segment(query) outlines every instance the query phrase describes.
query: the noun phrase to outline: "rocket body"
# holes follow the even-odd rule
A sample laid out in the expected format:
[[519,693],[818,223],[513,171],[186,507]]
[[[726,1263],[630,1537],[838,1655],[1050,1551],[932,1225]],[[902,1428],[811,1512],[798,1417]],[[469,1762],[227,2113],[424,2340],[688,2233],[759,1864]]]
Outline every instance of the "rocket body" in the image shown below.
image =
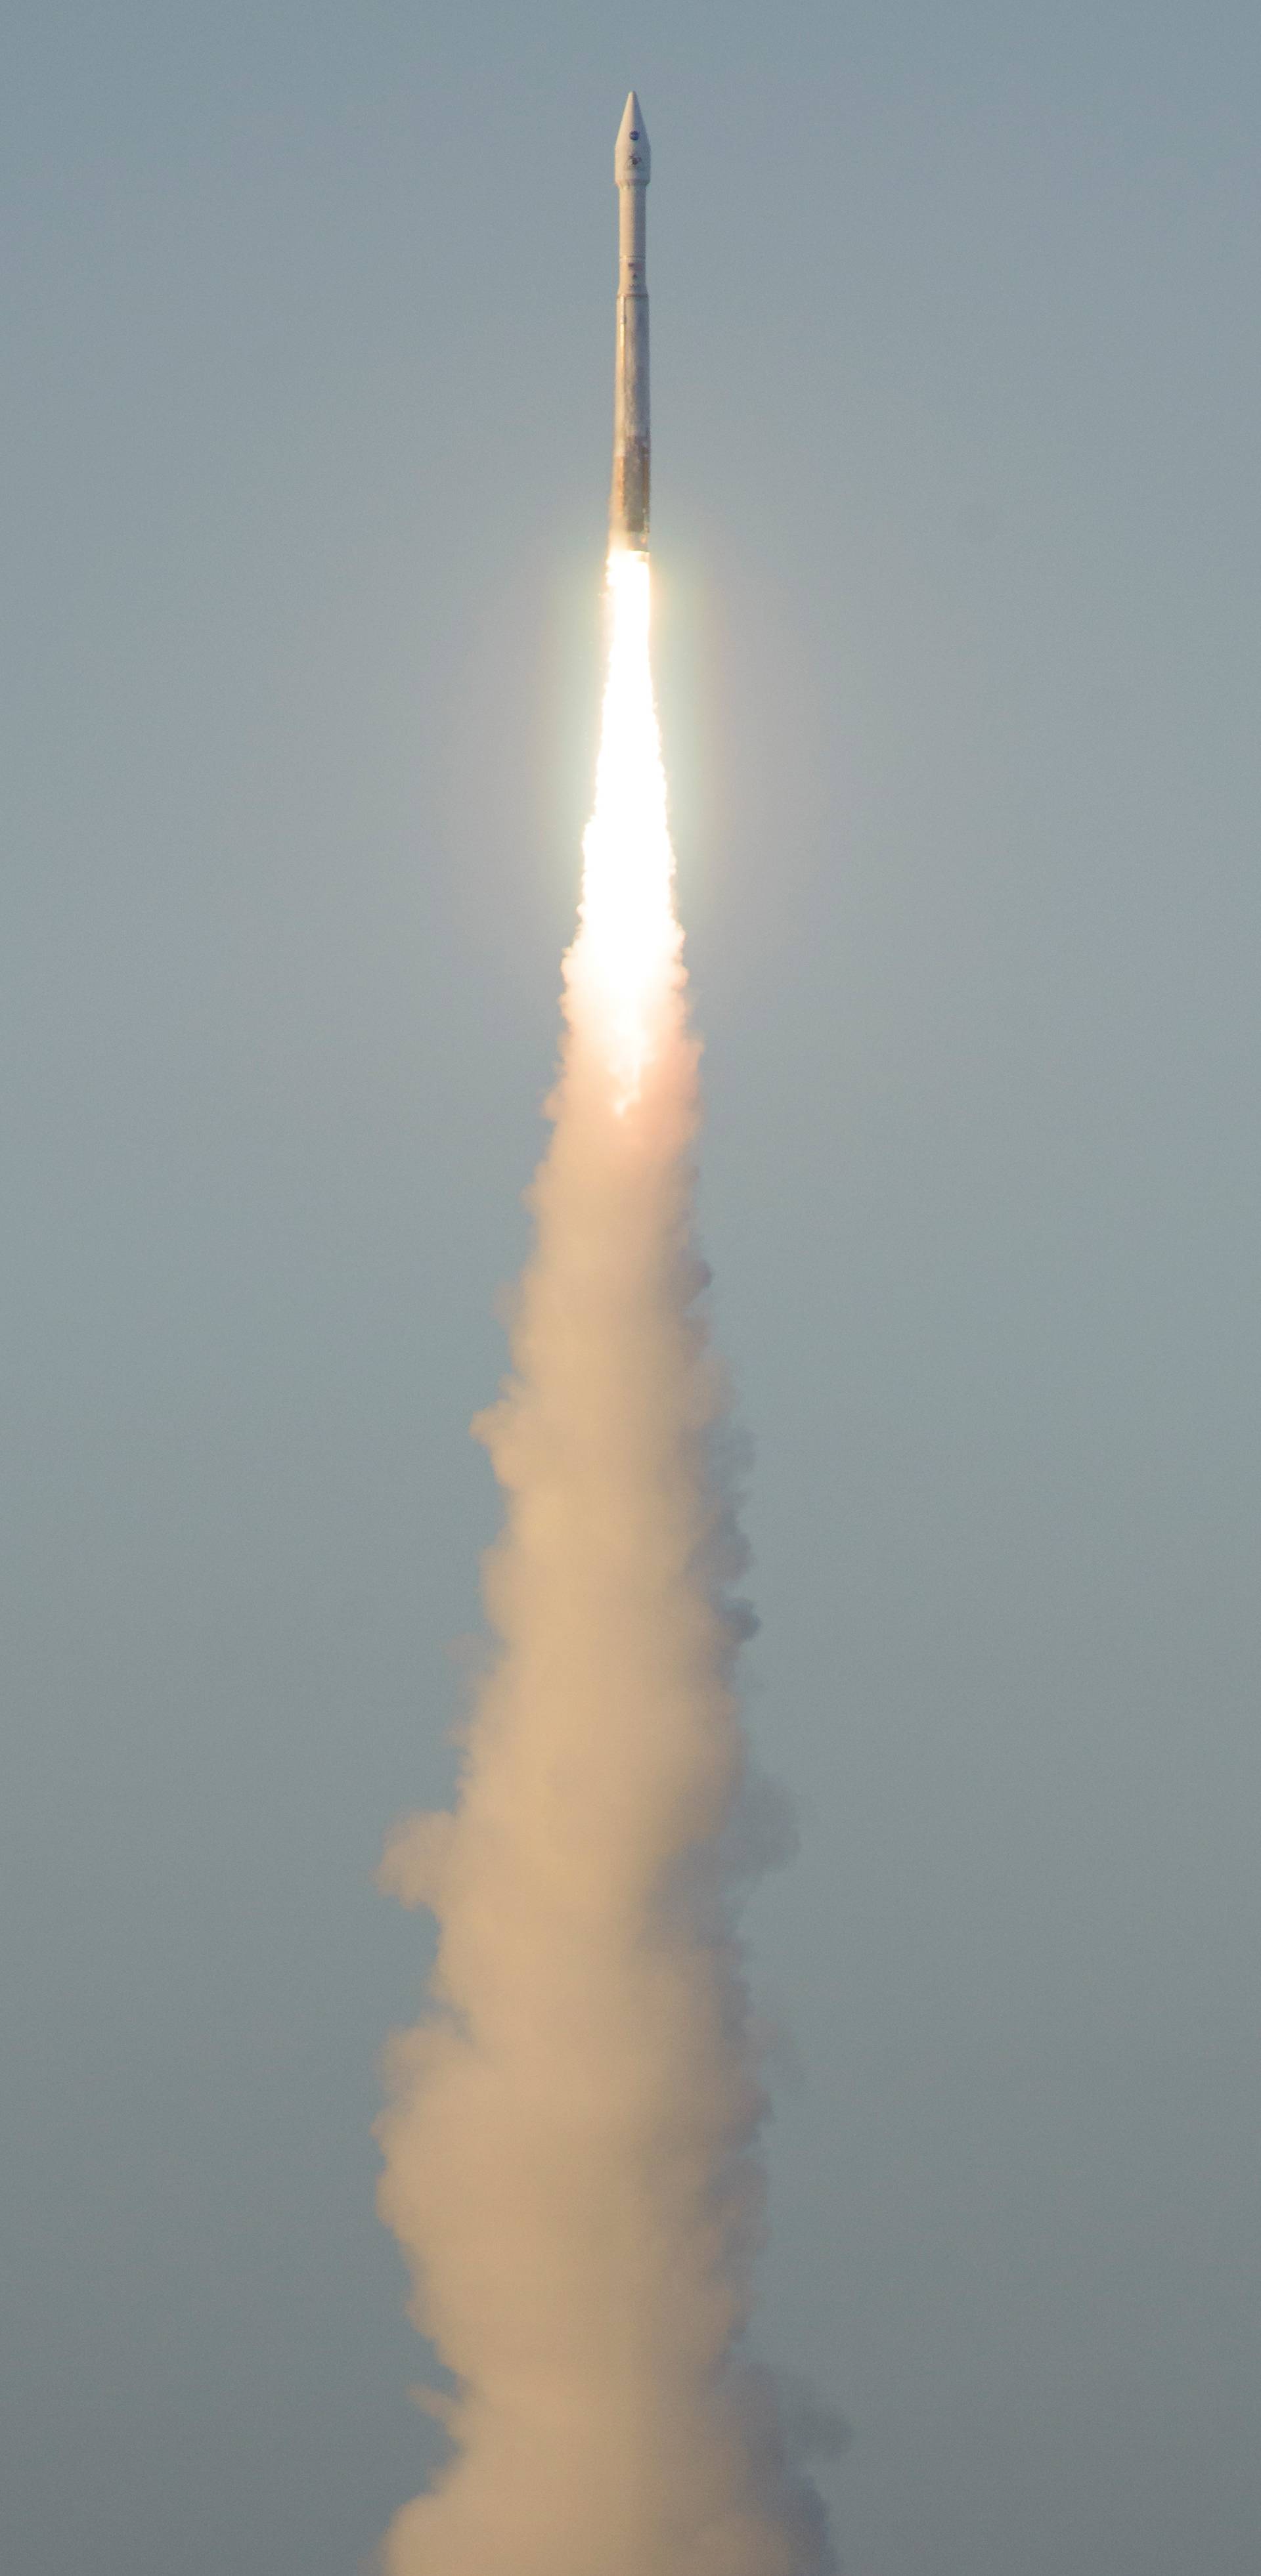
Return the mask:
[[613,471],[610,516],[610,542],[641,552],[648,549],[650,482],[649,315],[646,273],[646,195],[651,165],[649,143],[636,92],[630,92],[615,147],[615,172],[619,209],[619,269],[617,293]]

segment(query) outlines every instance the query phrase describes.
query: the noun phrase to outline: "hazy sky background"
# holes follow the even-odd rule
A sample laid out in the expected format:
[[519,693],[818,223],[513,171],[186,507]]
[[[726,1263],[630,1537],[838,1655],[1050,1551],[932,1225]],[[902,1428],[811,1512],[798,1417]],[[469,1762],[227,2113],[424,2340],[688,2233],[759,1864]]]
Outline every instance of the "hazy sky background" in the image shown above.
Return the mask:
[[2,311],[5,1779],[0,1787],[0,2563],[6,2576],[349,2576],[420,2478],[431,2436],[407,2400],[423,2358],[374,2212],[376,2053],[420,1991],[419,1923],[372,1887],[382,1832],[399,1809],[441,1797],[496,1502],[467,1423],[501,1365],[592,773],[614,310],[613,134],[639,86],[655,151],[649,203],[662,701],[710,1105],[703,1167],[716,1311],[755,1448],[756,1738],[802,1820],[796,1867],[750,1913],[759,1991],[791,2023],[764,2270],[763,2346],[839,2405],[854,2432],[825,2473],[847,2576],[1254,2576],[1261,2555],[1257,1359],[1260,24],[1253,6],[11,0],[0,91]]

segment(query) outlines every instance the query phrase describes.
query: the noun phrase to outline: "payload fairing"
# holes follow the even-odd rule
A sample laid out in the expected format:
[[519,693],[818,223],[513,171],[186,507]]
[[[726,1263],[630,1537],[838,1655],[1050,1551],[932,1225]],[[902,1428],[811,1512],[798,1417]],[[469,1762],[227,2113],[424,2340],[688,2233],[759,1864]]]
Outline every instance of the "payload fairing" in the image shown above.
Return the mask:
[[648,549],[650,481],[649,314],[646,278],[646,193],[651,167],[650,148],[637,95],[633,90],[628,97],[615,148],[615,177],[619,202],[619,271],[617,299],[613,474],[610,510],[610,542],[644,553]]

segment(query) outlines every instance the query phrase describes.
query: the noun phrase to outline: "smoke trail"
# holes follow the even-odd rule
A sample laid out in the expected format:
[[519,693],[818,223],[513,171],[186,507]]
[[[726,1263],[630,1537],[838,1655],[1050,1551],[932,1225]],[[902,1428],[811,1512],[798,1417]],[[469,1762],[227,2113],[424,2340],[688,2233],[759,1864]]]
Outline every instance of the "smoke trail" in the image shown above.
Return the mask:
[[609,564],[610,651],[594,814],[587,834],[580,930],[566,961],[565,1032],[551,1146],[533,1186],[537,1246],[521,1285],[509,1384],[477,1428],[508,1498],[505,1532],[488,1562],[484,1594],[501,1649],[469,1728],[457,1812],[409,1819],[390,1841],[382,1877],[406,1903],[431,1907],[441,1927],[430,2017],[391,2043],[380,2206],[414,2270],[413,2316],[455,2378],[456,2395],[433,2400],[455,2446],[437,2485],[401,2511],[382,2546],[386,2576],[805,2576],[830,2565],[817,2497],[792,2460],[773,2383],[738,2358],[763,2196],[752,2144],[765,2104],[731,1916],[732,1849],[746,1772],[731,1675],[746,1620],[727,1590],[743,1561],[721,1457],[726,1390],[696,1303],[706,1277],[694,1248],[692,1144],[697,1124],[697,1046],[689,1034],[649,652],[647,559],[614,553]]

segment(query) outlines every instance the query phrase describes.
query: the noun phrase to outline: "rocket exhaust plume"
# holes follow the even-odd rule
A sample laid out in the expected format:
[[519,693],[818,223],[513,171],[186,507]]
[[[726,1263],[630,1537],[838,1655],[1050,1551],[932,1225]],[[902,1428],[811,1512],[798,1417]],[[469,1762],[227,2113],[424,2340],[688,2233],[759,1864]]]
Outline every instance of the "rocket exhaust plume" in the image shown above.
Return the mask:
[[[450,2373],[454,2392],[426,2399],[451,2434],[452,2454],[431,2488],[400,2511],[381,2548],[384,2576],[813,2576],[831,2564],[817,2495],[795,2465],[775,2384],[741,2353],[763,2198],[753,2142],[766,2104],[733,1922],[734,1863],[747,1776],[732,1671],[747,1617],[728,1591],[743,1562],[723,1455],[726,1391],[698,1302],[706,1278],[692,1239],[698,1050],[689,1028],[649,646],[646,310],[626,327],[619,294],[619,342],[643,354],[634,400],[618,404],[621,457],[608,566],[608,664],[593,816],[586,834],[579,930],[565,962],[564,1031],[550,1147],[532,1189],[537,1244],[520,1286],[509,1381],[478,1425],[507,1498],[505,1529],[485,1568],[485,1603],[500,1644],[468,1724],[456,1812],[408,1819],[390,1839],[382,1879],[405,1903],[432,1909],[440,1931],[428,2017],[390,2043],[380,2208],[412,2266],[414,2318]],[[633,92],[618,144],[618,176],[644,130]],[[642,273],[642,183],[632,232]]]

